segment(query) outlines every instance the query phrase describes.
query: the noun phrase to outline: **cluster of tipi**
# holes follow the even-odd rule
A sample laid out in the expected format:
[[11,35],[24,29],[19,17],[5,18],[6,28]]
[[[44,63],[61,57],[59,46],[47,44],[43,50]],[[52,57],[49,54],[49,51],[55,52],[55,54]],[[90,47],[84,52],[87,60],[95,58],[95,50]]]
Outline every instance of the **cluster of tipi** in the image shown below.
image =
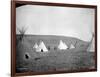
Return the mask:
[[[41,41],[39,45],[36,43],[35,44],[33,47],[36,51],[37,52],[48,52],[48,50],[43,41]],[[71,49],[75,48],[75,47],[72,43],[69,48],[61,39],[57,48],[60,50],[64,50]]]

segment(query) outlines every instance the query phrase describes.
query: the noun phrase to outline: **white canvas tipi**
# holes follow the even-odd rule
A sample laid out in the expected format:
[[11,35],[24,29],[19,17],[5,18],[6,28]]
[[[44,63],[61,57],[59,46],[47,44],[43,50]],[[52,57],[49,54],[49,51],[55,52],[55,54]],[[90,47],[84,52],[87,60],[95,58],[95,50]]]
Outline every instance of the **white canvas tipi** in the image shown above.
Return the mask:
[[48,52],[48,50],[45,45],[43,41],[41,41],[37,49],[37,51],[44,52]]
[[33,47],[33,48],[37,49],[38,47],[37,43],[35,43]]
[[70,46],[70,49],[76,48],[75,47],[72,43]]
[[66,50],[68,47],[61,39],[58,46],[58,49],[62,50]]
[[36,51],[36,52],[40,52],[41,50],[36,42],[33,47]]
[[95,40],[94,35],[93,35],[91,40],[87,49],[87,51],[94,52],[95,48]]

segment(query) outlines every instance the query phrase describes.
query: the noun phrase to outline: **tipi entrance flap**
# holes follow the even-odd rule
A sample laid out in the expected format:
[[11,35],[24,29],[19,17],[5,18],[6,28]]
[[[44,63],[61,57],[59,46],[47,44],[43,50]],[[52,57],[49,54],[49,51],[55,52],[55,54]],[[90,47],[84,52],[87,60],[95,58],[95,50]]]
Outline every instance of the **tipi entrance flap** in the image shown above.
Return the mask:
[[58,46],[58,49],[62,50],[66,50],[68,47],[61,39]]

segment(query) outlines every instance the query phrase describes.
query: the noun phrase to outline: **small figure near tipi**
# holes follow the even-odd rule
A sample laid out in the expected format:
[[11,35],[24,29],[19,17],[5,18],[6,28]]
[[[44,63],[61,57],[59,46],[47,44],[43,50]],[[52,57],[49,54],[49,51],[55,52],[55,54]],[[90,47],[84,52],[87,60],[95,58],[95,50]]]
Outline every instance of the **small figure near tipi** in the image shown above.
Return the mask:
[[69,49],[68,48],[68,47],[61,39],[58,46],[58,49],[63,50]]
[[76,48],[75,47],[72,43],[70,46],[70,49]]

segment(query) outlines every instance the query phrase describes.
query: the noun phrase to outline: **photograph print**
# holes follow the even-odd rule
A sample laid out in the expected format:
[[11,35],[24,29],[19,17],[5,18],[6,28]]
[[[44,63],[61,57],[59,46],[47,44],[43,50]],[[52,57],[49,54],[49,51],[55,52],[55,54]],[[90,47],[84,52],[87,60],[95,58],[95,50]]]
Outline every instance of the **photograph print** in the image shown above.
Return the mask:
[[54,3],[49,4],[47,3],[38,2],[26,3],[28,2],[22,3],[19,0],[18,4],[16,1],[16,8],[15,6],[16,14],[16,24],[16,53],[15,51],[16,61],[15,66],[16,73],[25,73],[23,74],[30,72],[34,74],[40,73],[61,72],[80,72],[89,71],[93,70],[96,71],[96,52],[97,54],[96,49],[96,6],[90,6],[82,5],[84,6],[78,5],[80,6],[77,5],[65,4],[64,5],[59,3],[60,4]]

